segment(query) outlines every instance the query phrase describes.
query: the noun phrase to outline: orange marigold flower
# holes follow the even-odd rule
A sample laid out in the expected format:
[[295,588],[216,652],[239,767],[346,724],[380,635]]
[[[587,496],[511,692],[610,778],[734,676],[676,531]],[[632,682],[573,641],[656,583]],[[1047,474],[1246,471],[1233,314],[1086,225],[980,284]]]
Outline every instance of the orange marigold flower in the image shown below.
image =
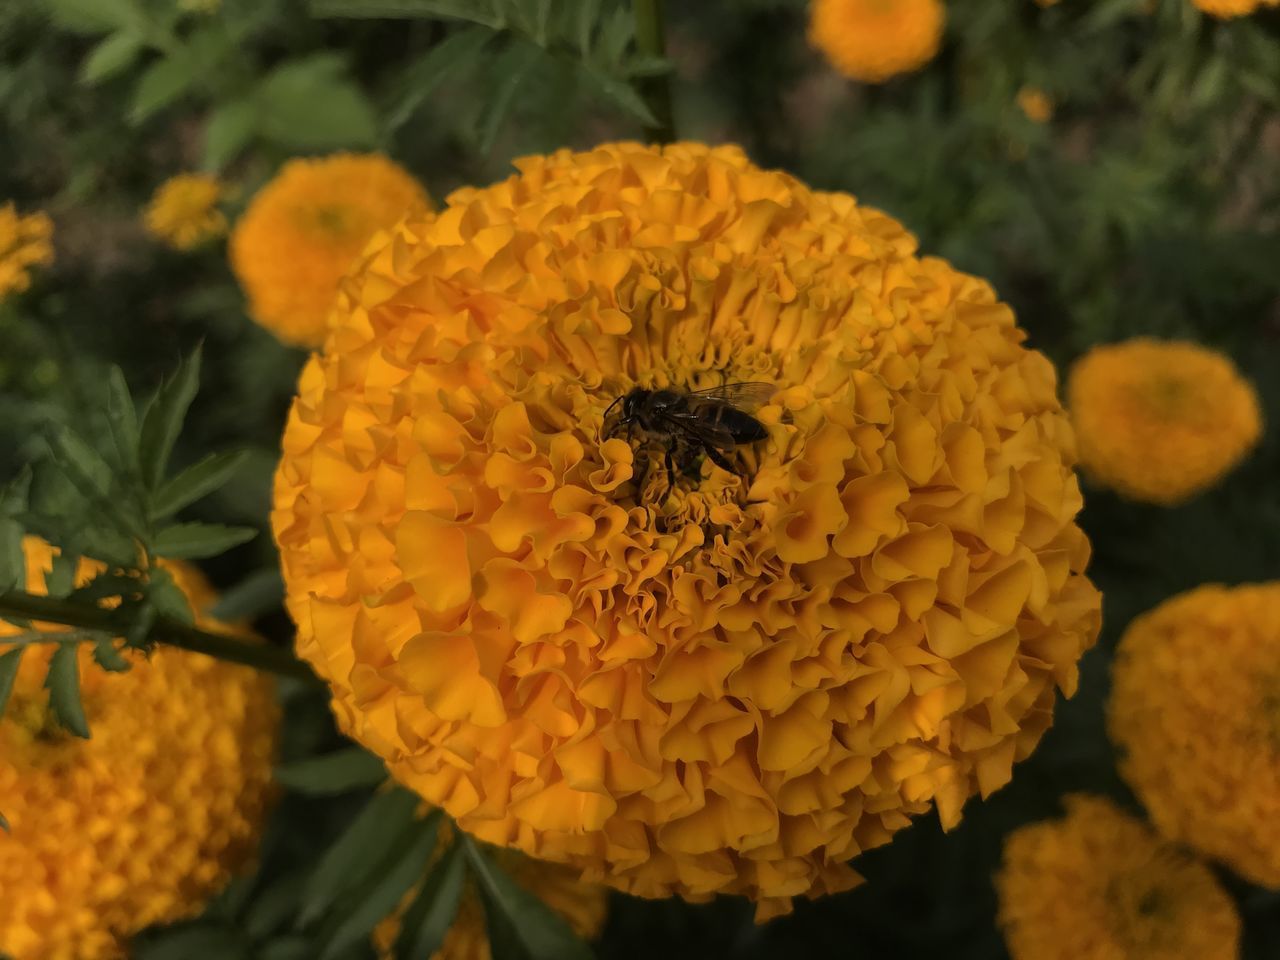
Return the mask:
[[52,237],[53,223],[46,213],[38,212],[24,216],[18,214],[13,204],[0,205],[0,300],[11,293],[20,293],[30,287],[30,267],[53,263]]
[[1280,582],[1233,588],[1205,586],[1172,598],[1131,623],[1120,643],[1113,668],[1113,688],[1109,705],[1109,731],[1122,753],[1120,771],[1149,811],[1150,819],[1164,835],[1223,862],[1251,881],[1275,889],[1280,887],[1280,647],[1276,642],[1280,625]]
[[1176,504],[1213,485],[1254,447],[1261,433],[1261,412],[1255,391],[1226,356],[1189,342],[1168,342],[1139,338],[1117,344],[1095,347],[1074,365],[1068,381],[1068,398],[1079,441],[1082,466],[1100,481],[1130,498],[1166,505]]
[[835,69],[851,79],[873,83],[882,82],[896,75],[917,70],[935,56],[940,45],[945,18],[945,8],[940,0],[813,0],[810,12],[809,38],[812,45],[822,51]]
[[1164,843],[1144,824],[1101,797],[1074,795],[1065,799],[1067,814],[1063,819],[1029,825],[1013,832],[1006,841],[1002,866],[995,879],[999,902],[999,918],[1012,960],[1237,960],[1242,924],[1231,899],[1208,868],[1173,845]]
[[1017,104],[1027,118],[1034,122],[1043,124],[1049,121],[1053,116],[1054,106],[1052,99],[1041,88],[1025,86],[1019,90],[1016,99]]
[[1276,6],[1280,0],[1193,0],[1194,5],[1203,12],[1221,19],[1234,18],[1251,14],[1265,6]]
[[[252,856],[266,815],[279,716],[270,678],[196,654],[163,648],[123,673],[108,673],[94,665],[87,644],[80,645],[81,688],[92,737],[83,741],[63,732],[51,715],[43,682],[53,645],[35,643],[25,650],[8,709],[0,725],[0,809],[11,826],[0,838],[0,953],[18,960],[115,960],[126,956],[126,941],[142,928],[194,916]],[[28,567],[28,590],[42,594],[52,552],[44,542],[29,538],[24,544]],[[213,592],[192,567],[168,567],[197,610],[207,608]],[[13,648],[2,640],[19,630],[0,621],[0,653]],[[196,620],[206,629],[228,629],[200,614]],[[80,569],[82,583],[94,570],[86,561]]]
[[279,174],[258,193],[233,230],[230,246],[231,264],[249,299],[249,309],[254,319],[286,342],[308,347],[317,346],[323,340],[327,320],[341,277],[374,234],[394,223],[414,209],[427,207],[429,200],[422,186],[402,168],[381,155],[340,154],[318,159],[295,159],[284,165]]
[[179,174],[165,181],[155,192],[144,214],[144,222],[149,233],[177,250],[188,251],[224,234],[227,228],[226,216],[216,207],[223,190],[217,178],[206,174]]
[[[577,935],[585,940],[594,939],[603,927],[607,910],[607,890],[599,885],[583,883],[569,868],[533,859],[512,850],[497,851],[495,859],[509,876],[519,885],[542,900],[551,910],[560,915]],[[484,910],[479,893],[468,875],[457,913],[440,947],[430,960],[492,960]],[[373,934],[374,945],[381,960],[392,960],[395,941],[400,932],[403,914],[419,892],[416,888],[406,895],[394,914],[378,925]],[[445,850],[450,829],[442,826],[434,857],[427,867],[429,873]]]
[[[1099,596],[1082,573],[1090,547],[1073,519],[1079,508],[1072,435],[1046,358],[1021,346],[1023,334],[987,284],[915,252],[915,240],[894,220],[844,194],[813,192],[789,175],[755,168],[737,147],[620,145],[520,159],[516,176],[486,189],[460,189],[436,219],[412,219],[374,244],[345,284],[325,351],[307,364],[284,437],[273,514],[300,651],[331,684],[340,725],[388,761],[394,775],[481,839],[580,868],[586,877],[644,896],[743,893],[761,901],[760,916],[788,908],[791,896],[847,889],[858,878],[844,863],[934,807],[950,827],[967,795],[1000,787],[1050,724],[1055,685],[1074,691],[1077,660],[1099,629]],[[635,387],[703,388],[734,381],[766,381],[773,399],[755,412],[768,439],[735,449],[735,472],[702,461],[669,490],[659,445],[602,437],[608,404]]]

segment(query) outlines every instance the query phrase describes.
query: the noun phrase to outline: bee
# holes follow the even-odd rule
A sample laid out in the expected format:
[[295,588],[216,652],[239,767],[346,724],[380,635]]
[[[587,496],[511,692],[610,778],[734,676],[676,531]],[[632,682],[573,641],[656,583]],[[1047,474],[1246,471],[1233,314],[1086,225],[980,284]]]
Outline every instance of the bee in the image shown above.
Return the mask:
[[[743,408],[752,409],[765,403],[777,389],[773,384],[762,382],[737,382],[697,391],[687,391],[669,388],[653,390],[637,387],[615,398],[604,411],[606,424],[611,412],[621,404],[620,416],[605,428],[604,438],[608,439],[625,430],[628,440],[634,443],[637,431],[644,442],[661,445],[670,489],[674,487],[677,476],[689,473],[703,455],[725,470],[736,472],[730,457],[735,447],[755,443],[766,438],[767,432],[763,424]],[[645,475],[644,471],[637,477],[636,490],[643,490]]]

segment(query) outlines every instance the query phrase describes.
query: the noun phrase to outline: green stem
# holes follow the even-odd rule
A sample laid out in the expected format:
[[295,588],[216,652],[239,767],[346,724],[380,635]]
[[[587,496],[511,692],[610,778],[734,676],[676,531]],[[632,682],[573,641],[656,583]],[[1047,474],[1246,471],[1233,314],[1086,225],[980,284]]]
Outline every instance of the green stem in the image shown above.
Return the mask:
[[[661,144],[673,142],[675,137],[668,77],[666,73],[643,79],[640,85],[640,90],[657,123],[645,128],[645,135],[649,141]],[[655,58],[665,58],[664,0],[633,0],[637,46],[642,53]]]
[[[157,620],[147,637],[156,642],[284,676],[313,681],[317,679],[309,667],[286,650],[264,644],[249,643],[232,637],[203,630],[163,616]],[[68,600],[14,591],[0,594],[0,616],[54,623],[84,630],[98,631],[116,636],[127,634],[130,623],[116,611]],[[7,641],[0,636],[0,645]]]

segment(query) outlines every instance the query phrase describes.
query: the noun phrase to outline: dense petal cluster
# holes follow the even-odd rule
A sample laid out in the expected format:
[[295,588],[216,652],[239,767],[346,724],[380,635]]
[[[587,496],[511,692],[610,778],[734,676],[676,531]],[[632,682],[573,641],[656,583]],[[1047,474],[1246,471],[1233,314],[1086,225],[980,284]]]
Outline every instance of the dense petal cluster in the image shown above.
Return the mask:
[[[533,859],[513,850],[502,850],[495,855],[499,865],[519,885],[539,898],[548,907],[563,918],[577,935],[585,940],[594,939],[603,927],[607,910],[607,890],[600,885],[583,883],[573,871],[563,866]],[[458,911],[438,951],[432,955],[431,960],[492,960],[483,902],[470,876],[465,883]],[[381,960],[392,960],[395,941],[400,932],[403,913],[419,891],[416,887],[404,899],[395,914],[380,923],[374,932],[374,944]],[[444,849],[445,837],[440,837],[436,850],[437,858]],[[427,870],[436,865],[434,857]]]
[[945,8],[940,0],[813,0],[810,12],[809,38],[811,43],[824,53],[834,68],[851,79],[873,83],[882,82],[894,76],[916,70],[932,59],[938,51],[945,21]]
[[193,249],[224,234],[227,228],[227,219],[217,205],[222,195],[222,187],[217,178],[206,174],[181,174],[168,179],[157,189],[144,213],[144,223],[149,233],[175,249],[185,251]]
[[1265,6],[1276,6],[1280,4],[1280,0],[1193,0],[1195,6],[1203,12],[1222,19],[1232,18],[1251,14]]
[[50,264],[53,259],[52,235],[54,226],[46,213],[38,212],[23,216],[19,215],[13,203],[0,206],[0,300],[12,293],[20,293],[30,287],[30,267]]
[[1213,485],[1255,446],[1261,432],[1261,413],[1256,393],[1228,357],[1190,342],[1137,339],[1093,348],[1073,366],[1068,383],[1068,400],[1078,439],[1081,464],[1091,476],[1131,498],[1166,505],[1176,504]]
[[425,208],[430,201],[421,185],[406,171],[382,155],[338,154],[320,159],[293,159],[258,193],[233,230],[230,246],[231,265],[249,300],[249,310],[254,319],[286,342],[311,347],[322,342],[340,278],[376,232],[391,226],[408,213]]
[[[301,653],[330,682],[340,725],[388,762],[393,774],[483,840],[582,868],[586,876],[644,896],[744,893],[763,901],[762,914],[787,908],[791,896],[845,889],[858,879],[845,862],[935,806],[948,827],[971,792],[998,789],[1050,724],[1056,686],[1073,692],[1078,659],[1099,628],[1099,596],[1083,574],[1090,547],[1073,519],[1080,506],[1071,427],[1057,399],[1051,363],[1024,347],[1012,313],[983,282],[915,252],[915,239],[887,215],[752,165],[739,149],[686,143],[656,149],[621,143],[518,161],[519,174],[489,188],[457,191],[437,218],[411,220],[374,245],[346,283],[325,351],[307,364],[285,433],[272,513]],[[743,380],[774,384],[773,399],[755,412],[769,438],[737,449],[733,473],[707,462],[668,489],[662,445],[608,436],[603,417],[611,401],[637,386],[694,389]]]
[[1221,861],[1255,883],[1280,889],[1280,643],[1280,582],[1233,588],[1206,586],[1178,596],[1132,622],[1121,641],[1113,667],[1113,687],[1109,708],[1109,731],[1121,752],[1120,771],[1145,805],[1155,826],[1166,836]]
[[[19,960],[113,960],[124,957],[127,938],[144,927],[192,916],[253,856],[268,801],[279,717],[270,680],[245,668],[166,648],[135,662],[128,673],[107,673],[93,664],[88,645],[81,644],[80,669],[83,701],[93,737],[84,741],[62,731],[51,716],[42,684],[52,647],[38,643],[25,651],[6,715],[0,723],[0,810],[11,825],[0,841],[0,954]],[[27,540],[28,590],[42,593],[52,551],[43,542]],[[193,569],[174,566],[171,570],[197,610],[207,607],[213,595]],[[0,653],[18,630],[0,621]],[[207,629],[227,629],[201,615],[198,622]]]
[[999,902],[998,916],[1012,960],[1238,960],[1241,922],[1230,897],[1205,865],[1157,837],[1146,825],[1100,797],[1077,795],[1066,798],[1067,813],[1063,819],[1029,825],[1012,833],[1006,841],[1002,866],[995,879]]

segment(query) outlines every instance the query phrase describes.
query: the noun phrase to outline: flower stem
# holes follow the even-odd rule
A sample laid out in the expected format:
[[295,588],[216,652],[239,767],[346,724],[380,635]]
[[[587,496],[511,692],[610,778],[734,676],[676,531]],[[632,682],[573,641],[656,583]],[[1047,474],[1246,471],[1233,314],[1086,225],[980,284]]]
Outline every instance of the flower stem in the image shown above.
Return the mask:
[[[316,677],[309,667],[286,650],[264,644],[249,643],[226,635],[205,631],[170,618],[160,617],[147,637],[158,643],[204,654],[222,660],[252,667],[279,675],[314,681]],[[84,630],[98,631],[116,636],[127,634],[130,623],[115,611],[69,600],[15,591],[0,594],[0,616],[54,623]],[[0,644],[6,643],[6,638],[0,637]],[[62,640],[54,635],[50,641]]]
[[[645,127],[646,138],[651,142],[663,144],[672,142],[675,138],[669,81],[667,73],[641,79],[640,90],[657,123]],[[633,0],[637,46],[642,53],[655,58],[665,58],[664,0]]]

